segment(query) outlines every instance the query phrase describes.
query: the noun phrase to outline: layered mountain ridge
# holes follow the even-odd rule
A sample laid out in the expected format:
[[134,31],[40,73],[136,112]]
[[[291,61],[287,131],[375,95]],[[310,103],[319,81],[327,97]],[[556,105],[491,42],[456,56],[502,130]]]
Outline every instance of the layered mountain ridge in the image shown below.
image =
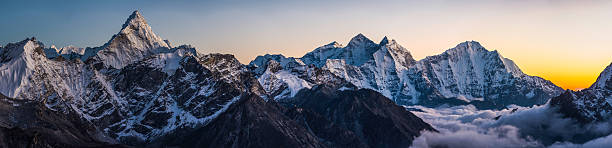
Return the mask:
[[[501,108],[511,104],[526,106],[545,103],[549,99],[560,94],[563,90],[549,81],[536,76],[525,75],[512,60],[503,57],[496,51],[489,51],[474,41],[463,42],[439,55],[429,56],[424,59],[417,61],[413,59],[409,51],[396,42],[385,37],[377,44],[367,38],[363,34],[359,34],[350,40],[348,45],[344,47],[336,42],[319,47],[300,58],[286,57],[279,55],[269,55],[259,56],[249,64],[260,81],[268,83],[270,81],[261,81],[272,75],[281,75],[276,85],[262,84],[271,88],[288,90],[281,90],[267,89],[268,92],[293,92],[289,95],[282,93],[274,97],[278,99],[289,98],[296,94],[299,89],[278,86],[300,86],[296,88],[307,88],[314,84],[302,83],[307,79],[298,79],[288,74],[304,67],[313,66],[332,73],[336,77],[340,78],[360,88],[365,88],[375,90],[399,104],[404,105],[420,105],[435,106],[445,104],[455,105],[466,104],[473,104],[481,108]],[[275,61],[281,65],[270,72],[266,71],[269,61]]]

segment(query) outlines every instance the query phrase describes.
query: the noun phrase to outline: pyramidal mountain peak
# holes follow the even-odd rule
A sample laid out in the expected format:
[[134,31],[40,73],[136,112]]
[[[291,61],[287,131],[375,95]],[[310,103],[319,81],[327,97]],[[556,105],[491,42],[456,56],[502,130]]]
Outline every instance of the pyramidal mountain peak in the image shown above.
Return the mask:
[[[143,16],[138,11],[134,11],[128,18],[122,26],[121,30],[117,36],[123,35],[127,35],[127,40],[134,42],[138,42],[139,41],[143,42],[148,43],[150,47],[163,47],[170,48],[168,43],[155,34]],[[114,41],[115,37],[112,38],[110,42]],[[119,42],[123,38],[118,38]]]
[[163,39],[155,34],[142,15],[138,11],[134,11],[122,26],[122,28],[119,33],[113,36],[107,43],[100,47],[90,48],[84,52],[84,54],[80,59],[84,61],[91,57],[95,57],[96,61],[99,61],[110,67],[119,69],[133,62],[152,54],[173,52],[169,49],[173,48],[169,45],[169,41]]
[[147,24],[146,20],[144,18],[140,13],[138,10],[136,10],[132,12],[132,13],[128,18],[124,24],[123,23],[122,29],[124,29],[131,25],[133,25],[141,23]]

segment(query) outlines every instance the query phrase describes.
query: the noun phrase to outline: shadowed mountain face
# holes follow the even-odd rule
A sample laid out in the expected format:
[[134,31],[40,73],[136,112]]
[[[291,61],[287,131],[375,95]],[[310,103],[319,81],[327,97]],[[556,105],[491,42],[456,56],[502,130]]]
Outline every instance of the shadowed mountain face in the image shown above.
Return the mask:
[[191,147],[292,147],[309,147],[313,148],[320,147],[328,147],[324,143],[320,142],[319,138],[302,126],[285,116],[274,102],[266,102],[258,96],[253,95],[251,96],[245,96],[233,105],[223,114],[218,117],[208,125],[201,128],[194,129],[181,132],[172,133],[154,142],[152,146],[168,146]]
[[93,125],[91,123],[81,120],[78,114],[70,110],[53,110],[48,108],[41,102],[18,100],[13,99],[0,95],[0,147],[10,148],[26,147],[40,148],[45,147],[122,147],[121,145],[111,144],[114,140],[107,137]]
[[[69,47],[58,49],[54,47],[48,48],[34,38],[0,47],[0,94],[0,115],[0,146],[7,147],[118,147],[125,146],[150,147],[379,147],[408,146],[414,137],[422,130],[433,130],[429,125],[373,90],[368,92],[354,91],[338,99],[350,99],[336,104],[320,104],[336,108],[341,115],[332,115],[314,110],[302,112],[292,107],[287,108],[276,103],[273,98],[279,94],[290,96],[296,95],[278,88],[293,88],[297,90],[302,87],[291,85],[280,86],[263,84],[277,84],[287,76],[292,77],[296,74],[300,79],[309,81],[303,85],[310,88],[323,83],[330,87],[349,86],[347,81],[319,67],[311,66],[294,71],[292,75],[271,76],[264,80],[255,78],[256,72],[239,62],[232,54],[200,54],[192,47],[187,45],[172,47],[168,42],[155,35],[139,12],[134,12],[122,27],[121,31],[103,46],[92,48]],[[348,113],[353,105],[366,112]],[[377,139],[384,132],[391,133],[392,137]],[[308,90],[314,94],[319,91],[330,91],[327,89]],[[367,40],[356,40],[354,47],[366,47],[356,44]],[[268,66],[266,71],[275,72],[274,66]],[[302,95],[295,100],[308,99]],[[356,59],[357,64],[365,59]],[[383,121],[379,123],[367,118]],[[359,123],[352,126],[346,123]]]
[[[413,114],[408,111],[403,107],[396,104],[376,91],[365,89],[356,90],[355,86],[344,86],[340,88],[331,86],[320,85],[310,89],[301,91],[293,98],[284,100],[281,102],[290,108],[286,114],[300,122],[320,137],[328,137],[329,141],[333,142],[338,134],[350,141],[354,136],[358,142],[354,143],[346,143],[353,147],[361,147],[366,144],[369,147],[409,147],[414,137],[420,135],[420,131],[426,130],[435,131],[432,127]],[[344,131],[331,133],[328,131]],[[329,121],[328,123],[322,121]]]

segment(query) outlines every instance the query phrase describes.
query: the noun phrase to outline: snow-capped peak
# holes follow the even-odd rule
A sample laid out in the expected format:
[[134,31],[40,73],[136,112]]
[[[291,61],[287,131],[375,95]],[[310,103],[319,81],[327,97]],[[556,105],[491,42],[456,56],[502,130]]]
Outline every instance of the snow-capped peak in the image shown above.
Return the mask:
[[[85,50],[84,54],[80,59],[84,61],[95,55],[100,60],[107,65],[111,66],[118,69],[152,54],[172,52],[171,48],[167,42],[155,34],[142,15],[138,11],[134,11],[122,26],[122,28],[120,32],[112,37],[110,41],[101,47],[93,48],[89,48]],[[101,50],[104,52],[97,52]]]
[[457,45],[454,49],[464,50],[475,51],[482,51],[486,49],[478,42],[476,41],[466,41]]
[[359,33],[359,34],[352,38],[347,45],[347,47],[363,47],[371,45],[375,45],[377,43],[375,43],[371,40],[363,35],[364,34]]
[[128,18],[124,24],[123,23],[122,29],[124,29],[131,25],[136,25],[142,23],[146,24],[146,21],[142,15],[136,10],[137,11],[133,11],[131,15]]
[[605,71],[602,71],[596,81],[590,88],[591,89],[606,89],[612,90],[612,63],[603,70]]
[[491,51],[488,50],[484,47],[477,41],[466,41],[459,44],[455,47],[448,50],[443,53],[457,58],[451,58],[451,60],[458,60],[462,59],[471,64],[479,64],[477,65],[472,65],[478,67],[483,68],[482,63],[488,62],[492,62],[495,64],[502,64],[506,71],[513,74],[512,75],[518,78],[524,74],[513,61],[504,57],[499,54],[497,50]]
[[162,39],[155,34],[144,18],[138,11],[134,11],[122,26],[122,28],[119,34],[136,35],[131,37],[140,37],[138,38],[127,38],[131,41],[143,41],[150,44],[149,45],[148,47],[156,48],[157,47],[163,47],[170,48],[167,42]]

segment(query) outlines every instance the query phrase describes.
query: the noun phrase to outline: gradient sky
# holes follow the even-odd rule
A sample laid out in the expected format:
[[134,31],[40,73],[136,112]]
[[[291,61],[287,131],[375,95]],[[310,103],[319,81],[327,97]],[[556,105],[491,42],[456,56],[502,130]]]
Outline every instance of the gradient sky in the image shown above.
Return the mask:
[[466,40],[478,41],[489,50],[498,50],[503,56],[514,60],[525,73],[543,77],[566,89],[578,89],[587,87],[592,84],[602,70],[612,62],[612,2],[604,1],[574,1],[552,0],[531,1],[515,0],[477,0],[378,1],[255,1],[82,1],[40,1],[32,0],[9,1],[3,0],[0,10],[0,44],[19,41],[32,36],[36,37],[47,45],[89,47],[100,46],[109,40],[112,35],[117,33],[125,20],[133,10],[139,10],[160,37],[170,40],[174,45],[185,44],[192,44],[204,53],[232,53],[243,63],[247,63],[256,56],[268,53],[299,57],[319,46],[335,41],[345,44],[358,33],[362,33],[377,43],[386,35],[396,40],[411,52],[417,60],[440,53]]

